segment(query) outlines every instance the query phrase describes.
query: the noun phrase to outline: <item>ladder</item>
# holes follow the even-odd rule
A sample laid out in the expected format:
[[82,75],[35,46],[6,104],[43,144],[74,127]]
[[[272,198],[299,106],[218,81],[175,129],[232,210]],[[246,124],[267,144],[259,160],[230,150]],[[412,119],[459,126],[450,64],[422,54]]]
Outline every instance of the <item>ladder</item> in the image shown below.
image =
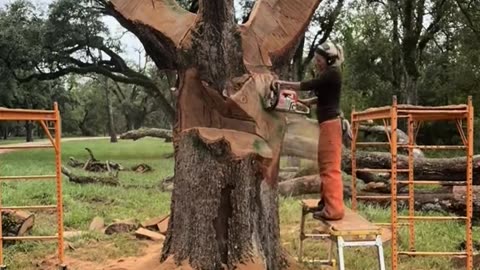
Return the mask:
[[[473,175],[473,115],[472,96],[468,97],[467,104],[429,107],[398,104],[395,95],[391,106],[372,108],[358,112],[353,108],[351,116],[353,138],[351,146],[352,170],[352,208],[355,212],[359,200],[390,200],[391,214],[391,223],[375,223],[379,225],[391,226],[392,236],[391,246],[392,250],[392,270],[398,269],[398,255],[417,256],[453,256],[466,258],[466,269],[473,269],[473,250],[472,227],[473,203],[472,185]],[[466,215],[459,217],[435,216],[415,216],[415,197],[414,186],[419,184],[426,185],[445,185],[456,186],[461,185],[466,186]],[[441,181],[414,179],[414,149],[439,150],[466,150],[466,156],[465,181]],[[465,222],[466,240],[466,252],[441,252],[415,251],[415,221],[445,221],[447,220],[461,220]],[[458,130],[463,144],[459,145],[416,145],[415,141],[421,124],[426,121],[447,121],[445,120],[455,121]],[[357,195],[356,180],[358,172],[380,172],[391,173],[391,196],[383,196]],[[385,146],[390,148],[391,162],[391,167],[387,169],[383,168],[358,168],[356,157],[357,147],[367,147],[370,146]],[[360,124],[363,121],[383,120],[384,129],[388,142],[357,142]],[[407,251],[398,251],[398,226],[408,226],[409,232],[409,247]],[[398,119],[406,119],[408,128],[408,142],[398,143]],[[406,168],[398,168],[398,148],[408,149],[408,163]],[[408,200],[408,216],[398,216],[397,200]],[[398,196],[397,184],[408,184],[408,195]],[[408,173],[408,180],[397,180],[397,175],[400,172]],[[463,127],[463,121],[466,121],[466,136]]]
[[[54,180],[56,184],[56,205],[2,206],[1,185],[0,186],[0,212],[7,210],[33,210],[37,211],[46,210],[56,210],[57,218],[57,235],[47,236],[12,236],[4,237],[2,233],[2,215],[0,215],[0,269],[8,269],[4,262],[4,257],[3,242],[8,240],[19,241],[46,241],[57,240],[58,260],[59,269],[66,270],[66,266],[64,262],[63,222],[63,209],[62,186],[61,163],[61,120],[57,102],[54,102],[54,110],[35,110],[13,109],[0,108],[0,121],[34,121],[38,122],[44,131],[48,138],[50,144],[14,145],[1,145],[0,149],[15,150],[21,150],[49,148],[54,150],[55,156],[55,173],[50,175],[7,176],[0,176],[0,182],[5,181],[16,181],[29,180],[33,181]],[[50,131],[52,129],[55,131],[53,137]]]
[[302,200],[302,215],[300,231],[300,238],[299,261],[302,262],[303,252],[303,240],[310,238],[319,238],[321,239],[330,238],[330,246],[328,254],[328,259],[324,260],[319,260],[320,263],[330,265],[334,267],[337,265],[335,260],[332,257],[334,245],[338,248],[336,250],[338,261],[338,269],[345,270],[344,247],[376,247],[377,251],[379,270],[385,270],[385,263],[381,228],[371,223],[357,213],[348,208],[345,208],[345,215],[343,219],[334,221],[319,219],[326,228],[316,229],[313,234],[304,234],[305,216],[309,213],[316,211],[319,200]]

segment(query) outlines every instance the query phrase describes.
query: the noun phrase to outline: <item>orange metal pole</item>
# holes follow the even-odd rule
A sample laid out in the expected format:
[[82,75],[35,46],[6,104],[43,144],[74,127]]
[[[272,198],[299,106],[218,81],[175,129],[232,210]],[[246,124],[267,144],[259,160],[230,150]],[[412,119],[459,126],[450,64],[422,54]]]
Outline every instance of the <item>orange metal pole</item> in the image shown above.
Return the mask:
[[467,182],[466,215],[467,219],[466,224],[466,250],[467,254],[466,265],[467,269],[473,269],[473,250],[472,227],[473,205],[472,191],[473,177],[473,148],[474,140],[473,142],[474,128],[473,129],[474,121],[473,122],[474,115],[474,109],[472,103],[472,98],[470,95],[468,98],[468,108],[467,131],[468,135],[467,136],[468,145],[467,149]]
[[57,215],[58,237],[58,255],[59,263],[61,267],[66,267],[64,264],[64,254],[63,231],[64,231],[63,224],[63,205],[62,186],[61,163],[61,120],[60,113],[58,108],[58,104],[55,102],[54,106],[55,114],[55,151],[56,169],[57,203]]
[[391,126],[391,135],[390,139],[391,147],[391,179],[391,221],[392,237],[391,241],[392,257],[392,270],[398,270],[398,259],[397,240],[398,242],[397,228],[398,224],[397,223],[397,109],[398,111],[397,103],[397,99],[395,95],[393,98],[393,105],[390,110]]
[[53,147],[55,148],[57,147],[55,143],[54,139],[51,134],[45,122],[45,121],[41,120],[43,121],[39,121],[45,133],[48,137]]
[[414,173],[413,146],[415,145],[414,136],[414,121],[410,116],[408,119],[408,131],[407,129],[408,137],[408,162],[409,172],[408,176],[409,204],[409,251],[415,251],[415,223],[413,218],[415,214],[414,211],[415,204],[414,193]]
[[3,243],[2,220],[2,214],[1,216],[2,210],[2,186],[0,183],[0,269],[6,269],[6,265],[4,264],[3,251]]

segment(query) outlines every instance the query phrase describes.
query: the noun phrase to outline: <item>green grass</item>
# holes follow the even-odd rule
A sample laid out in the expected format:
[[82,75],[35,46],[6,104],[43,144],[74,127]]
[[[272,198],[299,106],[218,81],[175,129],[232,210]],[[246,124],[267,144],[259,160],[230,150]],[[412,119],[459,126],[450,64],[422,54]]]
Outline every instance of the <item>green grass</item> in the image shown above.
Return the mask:
[[[97,159],[115,161],[127,167],[140,163],[147,163],[154,168],[154,172],[143,174],[128,172],[120,172],[121,186],[116,187],[97,185],[82,185],[70,183],[65,176],[62,182],[65,214],[64,221],[65,230],[86,230],[94,217],[99,216],[104,218],[107,224],[116,219],[135,219],[139,221],[169,213],[170,193],[162,192],[159,186],[162,179],[173,174],[173,159],[165,159],[164,155],[173,151],[172,146],[157,139],[144,139],[137,141],[121,141],[116,144],[111,144],[106,140],[78,141],[66,142],[62,144],[62,159],[65,165],[70,156],[83,161],[89,157],[84,147],[92,149]],[[67,240],[76,249],[67,251],[68,256],[84,260],[101,262],[110,259],[138,254],[142,244],[130,235],[126,234],[111,236],[91,232],[84,236]],[[444,251],[455,251],[464,237],[464,225],[456,222],[421,222],[416,227],[417,250]],[[1,156],[0,171],[2,175],[23,175],[52,174],[54,170],[54,157],[50,150],[35,150],[10,153]],[[2,184],[2,205],[21,205],[54,204],[56,200],[54,182],[11,182]],[[55,243],[42,243],[25,242],[6,247],[5,256],[10,269],[20,269],[24,270],[39,269],[33,263],[55,254]],[[282,244],[291,255],[297,257],[300,215],[300,198],[280,198],[281,240]],[[347,248],[345,253],[347,269],[377,269],[376,252],[372,249]],[[440,270],[455,269],[447,258],[406,258],[401,260],[400,269],[431,269]],[[38,213],[32,235],[56,234],[56,222],[54,213]],[[328,243],[324,241],[305,240],[305,258],[325,258]],[[389,209],[362,206],[360,210],[365,217],[380,222],[388,222],[390,215]],[[401,229],[401,249],[405,250],[408,244],[407,229]],[[388,270],[390,263],[390,244],[385,244],[385,257]],[[310,218],[307,223],[307,231],[319,225]],[[318,269],[318,265],[305,264],[305,269]],[[479,229],[475,227],[475,240],[479,238]],[[85,252],[86,248],[92,252]]]
[[[170,193],[160,191],[161,180],[173,174],[173,159],[164,159],[164,155],[173,151],[171,144],[166,144],[157,139],[144,139],[136,142],[130,141],[121,141],[116,144],[111,144],[106,140],[79,141],[67,142],[62,143],[62,160],[65,166],[70,156],[85,162],[88,157],[85,147],[91,148],[97,159],[114,161],[128,167],[141,163],[149,164],[154,168],[153,172],[142,174],[131,172],[120,172],[120,178],[121,186],[116,187],[99,185],[81,185],[69,182],[67,177],[63,177],[64,223],[65,231],[76,230],[87,230],[92,219],[97,216],[104,218],[106,224],[110,223],[115,219],[135,219],[139,221],[169,213]],[[33,175],[54,174],[55,170],[54,155],[51,150],[32,150],[10,153],[1,156],[0,171],[2,175]],[[32,205],[55,204],[56,200],[54,181],[30,181],[28,182],[10,182],[2,184],[2,205]],[[32,260],[39,259],[55,252],[55,244],[47,242],[40,244],[29,242],[24,242],[6,248],[6,261],[10,269],[35,269]],[[109,257],[126,256],[137,253],[135,241],[127,241],[130,237],[123,235],[113,237],[99,234],[92,233],[79,239],[75,239],[70,241],[75,248],[87,247],[100,241],[106,244],[115,243],[111,248],[106,248],[105,252],[93,252],[91,256],[97,256],[96,260],[103,260]],[[56,233],[56,221],[54,213],[48,213],[38,212],[32,235],[52,235]]]
[[6,140],[0,140],[0,145],[12,144],[25,142],[25,138],[10,138]]

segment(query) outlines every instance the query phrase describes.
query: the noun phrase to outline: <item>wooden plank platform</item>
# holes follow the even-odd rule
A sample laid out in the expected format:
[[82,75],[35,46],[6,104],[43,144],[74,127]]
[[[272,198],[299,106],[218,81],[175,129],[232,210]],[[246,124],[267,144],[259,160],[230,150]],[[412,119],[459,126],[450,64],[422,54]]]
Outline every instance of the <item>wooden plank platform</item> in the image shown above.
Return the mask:
[[332,220],[326,220],[320,219],[321,222],[328,226],[330,235],[344,235],[342,236],[353,235],[357,236],[364,235],[381,235],[381,228],[371,223],[357,213],[348,208],[345,208],[345,215],[343,219],[334,221]]
[[[368,221],[368,220],[357,213],[346,207],[345,208],[345,215],[343,219],[339,220],[327,220],[319,219],[327,228],[328,233],[335,235],[376,235],[381,234],[381,230],[380,226],[375,225]],[[302,205],[306,211],[312,211],[317,208],[318,202],[320,200],[302,200]]]

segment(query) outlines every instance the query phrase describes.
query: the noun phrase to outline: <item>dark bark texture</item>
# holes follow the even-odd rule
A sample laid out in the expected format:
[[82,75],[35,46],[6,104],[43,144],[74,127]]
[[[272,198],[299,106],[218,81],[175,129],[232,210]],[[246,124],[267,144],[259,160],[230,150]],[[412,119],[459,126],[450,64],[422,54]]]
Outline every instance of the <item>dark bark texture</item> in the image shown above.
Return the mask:
[[174,256],[175,262],[180,263],[186,261],[195,269],[202,270],[221,270],[226,265],[230,269],[237,265],[250,259],[264,261],[268,269],[281,269],[282,260],[280,255],[279,230],[278,206],[275,188],[265,184],[262,172],[262,163],[259,156],[252,154],[244,158],[234,158],[228,143],[224,140],[209,144],[204,143],[196,131],[192,130],[182,134],[177,147],[175,166],[175,183],[172,196],[171,215],[168,233],[164,246],[162,261],[166,260],[169,256]]

